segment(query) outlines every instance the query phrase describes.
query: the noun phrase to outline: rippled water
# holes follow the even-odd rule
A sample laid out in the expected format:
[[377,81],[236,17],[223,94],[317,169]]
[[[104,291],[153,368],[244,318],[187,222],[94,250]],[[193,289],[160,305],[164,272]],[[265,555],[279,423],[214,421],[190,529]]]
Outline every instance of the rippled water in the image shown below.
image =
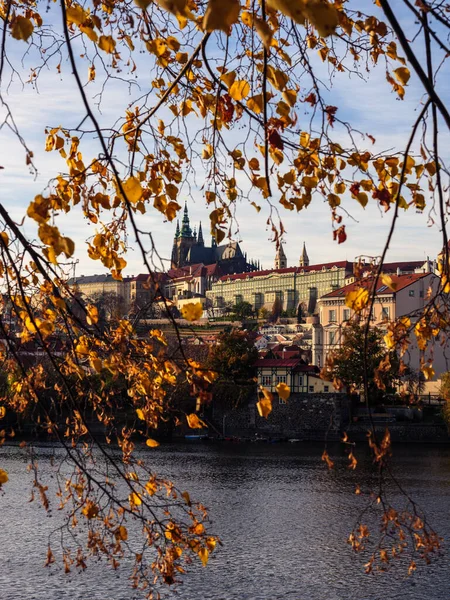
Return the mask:
[[[404,566],[399,565],[387,574],[364,575],[362,557],[354,555],[345,541],[357,514],[365,500],[351,493],[357,481],[365,487],[375,480],[369,457],[359,448],[359,465],[356,472],[347,471],[339,445],[329,451],[336,459],[337,471],[329,473],[320,459],[323,446],[310,444],[224,444],[213,445],[169,445],[144,454],[156,471],[171,478],[183,489],[187,489],[210,508],[214,532],[221,536],[224,546],[211,556],[207,569],[196,564],[176,593],[169,592],[168,597],[178,597],[184,600],[277,600],[380,600],[402,599],[450,600],[450,589],[448,579],[450,561],[447,553],[431,566],[421,566],[412,577],[407,577]],[[36,504],[27,504],[31,478],[26,472],[27,458],[15,447],[2,447],[0,457],[0,465],[9,472],[10,479],[0,500],[0,600],[7,600],[130,600],[135,597],[124,572],[115,573],[103,565],[91,564],[86,573],[65,575],[59,567],[44,569],[47,536],[61,517],[56,511],[50,519]],[[446,540],[450,540],[450,447],[426,446],[400,446],[395,449],[395,470],[402,483],[417,501],[424,505],[433,525]],[[51,452],[48,448],[39,449],[41,470],[45,469]],[[392,489],[392,500],[400,500]]]

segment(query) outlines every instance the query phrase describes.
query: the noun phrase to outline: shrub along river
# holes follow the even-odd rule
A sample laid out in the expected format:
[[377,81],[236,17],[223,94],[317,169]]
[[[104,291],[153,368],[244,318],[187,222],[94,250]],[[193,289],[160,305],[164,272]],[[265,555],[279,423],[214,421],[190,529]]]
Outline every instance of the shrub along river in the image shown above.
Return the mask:
[[[355,484],[359,484],[363,491],[376,484],[376,474],[363,442],[356,447],[358,466],[354,472],[347,469],[347,460],[340,445],[330,446],[328,451],[336,463],[336,470],[329,472],[321,460],[323,445],[306,443],[294,444],[218,444],[167,445],[153,450],[143,450],[142,455],[155,471],[171,479],[209,507],[213,531],[221,536],[224,546],[213,553],[206,569],[199,564],[193,566],[177,590],[165,590],[165,597],[187,600],[368,600],[389,599],[426,600],[448,600],[450,596],[449,577],[449,549],[444,547],[444,554],[428,567],[419,561],[417,571],[411,576],[407,575],[408,560],[395,560],[390,571],[366,576],[364,571],[365,556],[355,555],[346,541],[359,512],[366,505],[367,497],[354,494]],[[104,563],[90,562],[86,572],[65,574],[61,567],[44,568],[48,534],[63,517],[57,510],[50,518],[37,503],[28,503],[33,477],[26,471],[27,459],[24,452],[13,446],[4,446],[0,451],[0,467],[8,471],[10,480],[0,498],[0,599],[7,600],[130,600],[138,597],[130,587],[125,570],[113,571]],[[450,446],[416,445],[399,445],[394,448],[393,468],[401,483],[418,503],[425,508],[429,520],[446,542],[450,539]],[[37,451],[41,474],[50,468],[51,447],[39,447]],[[388,498],[401,509],[405,501],[391,485]]]

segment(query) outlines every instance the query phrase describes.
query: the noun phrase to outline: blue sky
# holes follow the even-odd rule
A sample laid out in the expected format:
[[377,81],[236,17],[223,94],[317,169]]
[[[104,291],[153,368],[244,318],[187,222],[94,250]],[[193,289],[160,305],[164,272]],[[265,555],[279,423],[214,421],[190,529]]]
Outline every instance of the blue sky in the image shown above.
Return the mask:
[[[49,179],[66,166],[57,153],[45,153],[44,148],[44,126],[75,126],[84,116],[78,92],[75,88],[68,64],[62,61],[61,76],[55,72],[56,61],[50,69],[41,71],[38,92],[29,84],[22,85],[15,79],[8,89],[1,88],[5,98],[11,106],[17,123],[34,154],[39,173],[36,179],[28,171],[23,150],[12,134],[4,127],[0,132],[0,179],[2,201],[17,221],[21,222],[27,206],[36,194],[44,193]],[[351,260],[358,255],[380,255],[390,225],[392,212],[383,213],[373,200],[364,209],[349,197],[343,205],[353,218],[345,217],[348,241],[340,246],[333,242],[329,206],[317,196],[308,208],[296,213],[282,210],[282,218],[286,231],[284,246],[289,265],[297,264],[303,243],[306,243],[311,262],[329,262],[335,260]],[[412,76],[404,101],[399,101],[385,80],[384,68],[380,66],[372,71],[366,80],[342,74],[335,78],[328,96],[329,103],[339,107],[339,116],[363,132],[372,134],[377,140],[375,145],[367,144],[376,151],[403,149],[422,100],[422,88]],[[399,222],[388,256],[389,260],[418,259],[436,256],[441,246],[439,228],[431,223],[428,210],[420,215],[411,210],[401,212]],[[263,207],[259,214],[244,201],[236,207],[239,230],[234,233],[249,257],[260,259],[264,267],[272,267],[275,250],[266,227],[269,208],[255,195],[253,199]],[[69,217],[60,217],[57,224],[62,232],[76,241],[77,275],[103,272],[102,264],[87,259],[85,238],[95,233],[95,227],[73,210]],[[135,90],[130,96],[128,85],[111,80],[98,116],[102,125],[112,125],[133,98],[139,95]],[[161,214],[152,209],[141,220],[141,228],[150,230],[162,258],[170,258],[175,223],[165,223]],[[208,239],[208,213],[201,189],[203,173],[199,164],[196,182],[192,182],[193,198],[188,201],[191,224],[203,223],[204,236]],[[143,271],[142,262],[137,251],[131,248],[128,254],[126,274],[135,274]],[[26,43],[10,40],[8,44],[17,60]],[[448,69],[439,75],[445,86],[440,91],[448,96],[450,90]],[[138,82],[144,91],[148,88],[150,77],[140,68]],[[29,237],[35,236],[35,226],[27,218],[22,226]],[[83,148],[92,157],[98,149],[94,140]],[[405,13],[404,27],[412,33],[414,25]],[[447,134],[442,151],[444,158],[450,155]],[[92,98],[99,91],[95,84],[87,88]],[[313,58],[315,67],[323,72],[325,68],[319,60]],[[25,65],[33,65],[32,53]],[[371,4],[366,3],[370,11],[376,10]],[[188,127],[196,127],[191,119]]]

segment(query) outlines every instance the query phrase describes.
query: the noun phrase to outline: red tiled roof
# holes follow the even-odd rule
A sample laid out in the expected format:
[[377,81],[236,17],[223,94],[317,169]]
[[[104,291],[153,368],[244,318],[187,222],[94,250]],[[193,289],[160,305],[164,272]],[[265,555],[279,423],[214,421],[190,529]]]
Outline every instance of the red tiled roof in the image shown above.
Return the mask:
[[301,358],[291,358],[289,359],[257,359],[253,365],[254,367],[258,367],[277,368],[275,367],[297,369],[303,371],[318,372],[318,367],[312,365],[308,365],[304,364]]
[[153,272],[151,275],[147,274],[140,274],[134,277],[129,277],[125,279],[128,281],[140,281],[152,283],[155,279],[157,281],[161,281],[167,278],[167,274],[166,273],[158,272]]
[[206,266],[202,263],[196,263],[198,264],[188,265],[183,267],[170,269],[167,274],[169,278],[174,279],[184,278],[187,279],[194,277],[208,276],[217,275],[219,278],[222,274],[222,272],[219,265],[216,263]]
[[273,274],[300,273],[303,272],[308,273],[316,271],[321,271],[324,267],[327,271],[333,267],[344,268],[350,272],[352,272],[353,264],[347,261],[338,261],[340,262],[324,263],[302,267],[289,267],[281,269],[274,269],[242,273],[230,275],[226,275],[220,278],[221,281],[243,279],[257,277],[261,277]]
[[402,271],[412,271],[423,266],[425,262],[424,260],[420,261],[402,261],[398,262],[384,263],[382,269],[383,272],[388,272],[390,273],[395,271],[399,268]]
[[[376,294],[393,295],[397,292],[407,287],[422,278],[427,277],[430,273],[413,273],[415,274],[394,275],[390,275],[392,281],[396,286],[395,292],[392,290],[380,280],[377,283],[376,290]],[[333,291],[321,297],[321,299],[325,298],[344,297],[348,293],[358,288],[363,287],[367,289],[371,289],[373,284],[373,277],[368,277],[356,281],[343,287]]]

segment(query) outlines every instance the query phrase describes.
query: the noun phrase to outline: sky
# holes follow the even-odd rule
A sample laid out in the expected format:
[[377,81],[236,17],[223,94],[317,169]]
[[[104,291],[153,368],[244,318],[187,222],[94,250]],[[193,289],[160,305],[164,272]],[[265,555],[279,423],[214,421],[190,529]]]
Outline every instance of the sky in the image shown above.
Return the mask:
[[[35,195],[45,193],[49,179],[65,167],[65,162],[54,152],[46,154],[44,128],[60,125],[75,127],[84,116],[78,91],[75,87],[68,63],[63,59],[60,74],[55,71],[56,61],[40,73],[37,89],[30,84],[20,82],[14,76],[11,85],[2,87],[3,96],[12,109],[17,124],[34,154],[38,175],[32,175],[25,163],[25,153],[13,134],[4,126],[0,131],[0,198],[17,222],[22,222],[26,208]],[[360,255],[376,256],[380,254],[391,222],[392,210],[384,213],[372,199],[365,209],[349,197],[345,200],[344,207],[350,214],[345,219],[348,241],[340,245],[333,241],[329,205],[317,196],[308,208],[297,213],[282,210],[282,220],[285,228],[284,247],[289,265],[297,265],[302,247],[305,242],[311,263],[351,260]],[[409,135],[423,96],[421,85],[413,75],[408,85],[405,100],[399,100],[385,80],[384,68],[380,66],[372,71],[366,82],[359,77],[342,74],[335,78],[328,95],[330,104],[339,106],[339,116],[364,133],[371,133],[376,139],[375,145],[367,144],[375,151],[402,150]],[[397,229],[388,254],[388,260],[418,260],[436,256],[442,244],[438,225],[432,225],[433,212],[417,213],[412,209],[406,212],[401,210]],[[265,269],[273,266],[275,248],[266,224],[270,210],[256,194],[253,198],[263,209],[258,213],[246,201],[237,205],[239,230],[233,235],[249,258],[259,259]],[[105,272],[101,264],[88,259],[84,240],[95,233],[96,227],[73,210],[68,217],[60,217],[57,224],[63,234],[72,238],[76,244],[76,275]],[[100,109],[94,108],[101,124],[111,126],[138,92],[120,81],[110,81]],[[167,223],[161,214],[152,208],[141,220],[142,229],[150,230],[162,259],[170,259],[176,222]],[[205,239],[209,242],[208,228],[209,216],[202,190],[202,167],[198,164],[196,181],[191,181],[192,196],[187,203],[192,226],[202,222]],[[133,275],[144,271],[141,258],[130,237],[131,247],[126,258],[128,265],[124,274]],[[23,52],[25,42],[10,39],[8,49],[17,61]],[[136,82],[143,91],[147,90],[152,76],[140,70]],[[441,72],[442,93],[450,97],[450,72]],[[23,222],[23,229],[30,238],[37,237],[34,223],[26,218]],[[94,140],[83,146],[86,153],[92,156],[99,150]],[[406,13],[401,24],[411,33],[415,25]],[[445,159],[450,155],[448,134],[441,149]],[[86,87],[91,100],[100,89],[95,84]],[[25,61],[25,74],[34,59],[32,50]],[[313,57],[315,69],[324,73],[325,66]],[[178,202],[183,205],[186,195],[182,194]],[[187,126],[195,127],[191,119]],[[369,11],[376,10],[369,4]]]

